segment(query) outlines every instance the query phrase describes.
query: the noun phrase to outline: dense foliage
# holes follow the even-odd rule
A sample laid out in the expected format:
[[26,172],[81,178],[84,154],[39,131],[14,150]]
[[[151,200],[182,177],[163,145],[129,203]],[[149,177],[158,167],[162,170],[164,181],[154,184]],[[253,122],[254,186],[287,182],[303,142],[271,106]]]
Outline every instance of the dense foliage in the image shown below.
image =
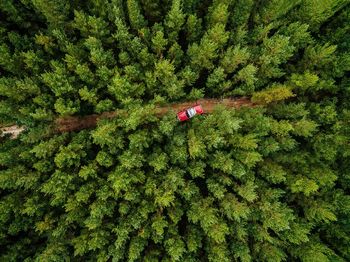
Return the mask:
[[[18,139],[0,138],[0,261],[318,261],[350,261],[350,0],[165,0],[58,0],[0,0],[0,123],[26,125],[27,129]],[[205,97],[229,97],[245,95],[262,106],[237,110],[218,108],[213,114],[197,117],[183,124],[177,123],[174,111],[159,119],[152,112],[153,106]],[[52,122],[58,116],[93,114],[122,108],[128,110],[128,115],[100,121],[95,129],[59,134],[50,133]]]

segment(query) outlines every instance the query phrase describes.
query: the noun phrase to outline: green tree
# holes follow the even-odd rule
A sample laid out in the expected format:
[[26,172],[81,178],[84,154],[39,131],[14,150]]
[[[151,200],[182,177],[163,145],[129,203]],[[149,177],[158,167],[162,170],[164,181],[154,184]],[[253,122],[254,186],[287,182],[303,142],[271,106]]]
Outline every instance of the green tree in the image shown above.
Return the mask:
[[[15,125],[27,127],[16,139],[0,134],[0,261],[284,261],[350,261],[350,170],[350,112],[350,46],[349,42],[350,4],[348,0],[263,1],[241,0],[170,1],[130,0],[64,1],[42,0],[2,0],[0,6],[0,127]],[[224,98],[231,96],[245,96],[234,101],[235,109],[220,106],[184,122],[176,121],[175,103],[189,102],[195,104],[197,99]],[[91,128],[69,132],[59,133],[59,129],[70,129],[68,118]],[[161,107],[169,106],[170,110],[164,115]]]

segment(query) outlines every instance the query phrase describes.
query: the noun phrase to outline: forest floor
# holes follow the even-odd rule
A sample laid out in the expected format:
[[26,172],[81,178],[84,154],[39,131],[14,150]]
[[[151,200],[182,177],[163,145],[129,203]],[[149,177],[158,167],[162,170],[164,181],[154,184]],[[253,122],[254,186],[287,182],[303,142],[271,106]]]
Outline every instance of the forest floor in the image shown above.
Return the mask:
[[[167,106],[160,106],[155,108],[155,114],[159,116],[165,115],[167,112],[171,111],[178,112],[182,110],[193,106],[199,104],[202,106],[204,113],[211,113],[217,105],[221,105],[225,107],[232,108],[239,108],[243,106],[253,107],[255,105],[249,98],[245,97],[239,98],[213,99],[210,98],[206,99],[201,99],[194,102],[189,102],[177,103],[171,104]],[[105,112],[101,114],[94,114],[81,117],[76,116],[64,117],[57,118],[54,122],[54,128],[58,133],[75,131],[96,126],[98,120],[105,118],[112,118],[120,114],[125,113],[124,109],[111,112]],[[21,132],[25,130],[25,127],[21,126],[13,125],[12,126],[2,127],[0,129],[3,135],[6,134],[10,134],[12,139],[15,139]]]

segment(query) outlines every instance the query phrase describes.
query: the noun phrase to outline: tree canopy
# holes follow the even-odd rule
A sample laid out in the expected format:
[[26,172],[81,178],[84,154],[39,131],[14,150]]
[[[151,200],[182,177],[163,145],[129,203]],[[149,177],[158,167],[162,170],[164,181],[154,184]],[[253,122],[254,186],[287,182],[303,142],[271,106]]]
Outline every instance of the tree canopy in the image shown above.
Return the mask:
[[[0,5],[0,125],[26,125],[26,130],[18,138],[0,137],[0,261],[243,261],[303,261],[307,262],[350,261],[350,0],[344,0],[185,0],[85,0],[20,0],[1,0]],[[185,123],[177,123],[174,110],[159,118],[154,110],[156,106],[205,98],[223,98],[247,96],[260,106],[231,109],[218,106],[212,114],[198,116]],[[60,134],[51,133],[53,120],[59,117],[90,115],[123,109],[129,113],[100,120],[95,128]]]

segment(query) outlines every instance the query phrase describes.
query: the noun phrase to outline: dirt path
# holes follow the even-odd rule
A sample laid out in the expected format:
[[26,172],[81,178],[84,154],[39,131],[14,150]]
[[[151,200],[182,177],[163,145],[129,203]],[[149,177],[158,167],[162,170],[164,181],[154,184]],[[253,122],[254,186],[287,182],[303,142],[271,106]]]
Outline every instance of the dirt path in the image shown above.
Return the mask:
[[20,127],[16,125],[12,125],[14,126],[4,127],[0,128],[0,129],[2,133],[2,135],[11,134],[11,139],[13,139],[17,138],[20,133],[26,129],[24,127]]
[[[98,120],[105,118],[112,118],[116,116],[121,113],[125,113],[125,110],[120,110],[116,111],[110,112],[105,112],[99,115],[97,114],[89,115],[82,117],[69,117],[59,118],[55,120],[54,125],[56,131],[60,133],[64,132],[68,132],[75,131],[96,126]],[[218,104],[222,105],[226,107],[233,108],[239,108],[243,106],[251,107],[255,105],[246,96],[241,98],[231,99],[202,99],[197,101],[197,103],[201,105],[205,113],[211,113]],[[155,108],[155,114],[161,116],[165,114],[171,110],[177,112],[190,107],[196,104],[196,102],[184,102],[185,103],[171,104],[169,106],[159,107]],[[11,138],[16,138],[25,128],[14,125],[12,126],[0,128],[3,134],[11,134]]]

